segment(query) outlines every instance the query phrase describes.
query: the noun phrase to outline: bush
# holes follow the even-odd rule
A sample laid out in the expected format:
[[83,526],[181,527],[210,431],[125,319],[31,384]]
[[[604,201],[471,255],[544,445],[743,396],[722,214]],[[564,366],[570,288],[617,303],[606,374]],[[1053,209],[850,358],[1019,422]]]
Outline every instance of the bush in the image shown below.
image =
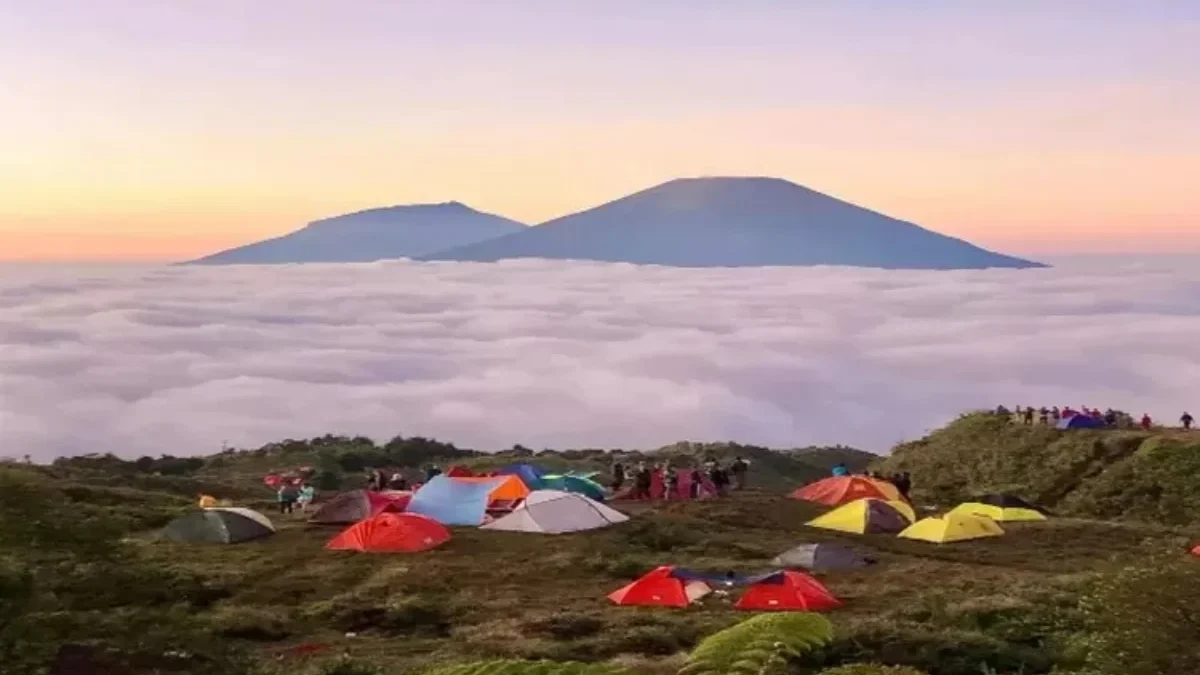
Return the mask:
[[525,633],[532,636],[545,635],[558,640],[572,640],[592,636],[602,631],[606,625],[604,621],[593,616],[562,613],[540,620],[526,623],[523,627]]
[[1108,675],[1158,675],[1164,673],[1196,673],[1200,672],[1200,587],[1200,565],[1192,559],[1165,559],[1147,567],[1130,568],[1103,578],[1080,601],[1087,632],[1083,638],[1087,662],[1096,672]]
[[234,606],[220,609],[209,618],[214,633],[223,637],[255,641],[273,642],[285,639],[291,635],[286,625],[282,609],[273,610],[254,607]]

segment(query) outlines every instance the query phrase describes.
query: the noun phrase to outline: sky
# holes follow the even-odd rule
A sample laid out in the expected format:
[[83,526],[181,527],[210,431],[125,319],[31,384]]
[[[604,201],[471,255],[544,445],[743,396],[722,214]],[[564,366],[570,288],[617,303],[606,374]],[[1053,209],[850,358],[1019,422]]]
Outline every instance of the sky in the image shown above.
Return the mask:
[[1200,251],[1200,4],[1190,0],[799,1],[621,0],[358,0],[338,3],[315,0],[0,0],[0,259],[179,260],[291,231],[316,218],[382,205],[456,200],[532,224],[581,210],[672,178],[703,175],[772,175],[1008,253]]
[[840,268],[695,269],[520,259],[489,264],[388,262],[371,264],[256,267],[0,265],[0,455],[48,461],[58,456],[110,451],[122,457],[211,454],[226,444],[241,448],[329,433],[388,439],[396,435],[432,437],[488,452],[519,444],[536,448],[654,448],[680,441],[733,441],[779,448],[842,443],[882,452],[944,424],[965,410],[1006,406],[1112,407],[1174,425],[1185,410],[1200,415],[1200,266],[1197,259],[1085,260],[1045,269],[936,272]]

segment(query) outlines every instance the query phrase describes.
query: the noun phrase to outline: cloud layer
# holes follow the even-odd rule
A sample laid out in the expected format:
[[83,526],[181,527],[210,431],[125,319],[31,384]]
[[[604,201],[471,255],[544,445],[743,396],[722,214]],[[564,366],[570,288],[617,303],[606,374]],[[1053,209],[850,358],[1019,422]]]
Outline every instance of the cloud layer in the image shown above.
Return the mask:
[[1095,262],[1046,270],[961,272],[900,272],[838,268],[693,270],[585,263],[519,261],[485,264],[395,262],[346,266],[191,268],[110,268],[0,267],[0,456],[40,458],[111,451],[122,456],[211,453],[225,441],[239,447],[327,433],[434,436],[468,447],[652,447],[680,440],[735,440],[781,447],[842,442],[880,451],[941,424],[966,408],[1021,404],[1112,406],[1175,420],[1185,408],[1200,409],[1200,265],[1186,261],[1149,263]]

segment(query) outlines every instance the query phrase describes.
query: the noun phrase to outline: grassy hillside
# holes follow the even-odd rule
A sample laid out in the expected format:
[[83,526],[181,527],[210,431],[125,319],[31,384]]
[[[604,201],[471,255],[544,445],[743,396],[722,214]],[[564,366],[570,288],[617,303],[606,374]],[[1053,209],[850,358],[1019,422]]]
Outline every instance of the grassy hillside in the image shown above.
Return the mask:
[[[1182,555],[1189,530],[1132,522],[1060,517],[1041,524],[1005,525],[1006,537],[939,546],[881,535],[845,535],[804,527],[822,508],[782,498],[779,491],[806,476],[826,474],[829,463],[867,458],[848,451],[799,451],[774,455],[741,446],[672,445],[662,455],[740,454],[752,460],[754,489],[720,501],[618,504],[633,520],[606,530],[554,537],[459,529],[443,548],[417,555],[366,555],[325,552],[322,545],[338,530],[306,526],[301,517],[270,514],[280,530],[273,538],[232,546],[175,544],[155,538],[157,528],[190,508],[201,491],[269,512],[272,495],[261,486],[261,473],[306,464],[330,469],[376,455],[446,454],[428,441],[384,449],[349,439],[317,440],[194,462],[129,463],[109,458],[76,459],[47,467],[0,464],[0,656],[5,675],[43,673],[64,643],[76,644],[112,674],[172,672],[220,675],[400,675],[465,661],[511,659],[603,663],[646,675],[675,673],[699,641],[748,617],[720,598],[685,611],[612,607],[605,595],[659,564],[745,574],[771,570],[771,557],[802,542],[837,541],[879,559],[865,570],[818,575],[846,606],[827,615],[834,627],[833,643],[794,659],[782,672],[814,674],[843,665],[850,674],[913,673],[854,664],[905,666],[930,675],[1077,673],[1124,675],[1199,671],[1193,607],[1200,602],[1200,565]],[[901,448],[889,464],[914,470],[926,496],[940,501],[967,487],[1018,488],[1040,472],[972,454],[954,463],[954,443],[961,453],[1012,453],[1042,467],[1067,467],[1038,485],[1042,497],[1070,484],[1053,505],[1085,511],[1095,508],[1080,495],[1108,495],[1121,470],[1141,482],[1158,475],[1135,457],[1143,448],[1147,463],[1175,451],[1174,436],[1147,434],[1131,455],[1102,471],[1051,460],[1085,437],[1059,438],[1051,431],[1008,428],[985,417],[968,417],[924,441]],[[536,461],[557,468],[605,468],[614,455],[601,450],[542,454]],[[531,454],[517,448],[500,458],[462,454],[454,460],[485,466]],[[1124,448],[1137,433],[1093,439],[1106,448]],[[1118,501],[1158,514],[1169,490],[1151,508],[1121,492]],[[153,475],[155,468],[180,475]]]
[[889,458],[878,463],[884,471],[908,470],[913,474],[916,494],[925,501],[948,505],[978,493],[996,492],[1017,494],[1059,513],[1089,517],[1140,520],[1181,524],[1200,522],[1200,433],[1167,429],[1149,430],[1060,430],[1042,425],[1026,426],[989,413],[968,414],[925,438],[898,446]]

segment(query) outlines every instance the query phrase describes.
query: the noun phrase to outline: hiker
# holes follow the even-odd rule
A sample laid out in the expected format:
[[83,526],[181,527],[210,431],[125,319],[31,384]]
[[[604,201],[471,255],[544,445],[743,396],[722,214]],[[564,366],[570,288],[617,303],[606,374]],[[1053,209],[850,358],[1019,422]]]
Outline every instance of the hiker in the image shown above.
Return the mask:
[[1032,406],[1028,406],[1030,407],[1025,408],[1023,416],[1025,425],[1032,425],[1034,421],[1034,410]]
[[1117,423],[1117,418],[1116,411],[1111,408],[1105,411],[1104,417],[1104,421],[1106,426],[1111,427],[1116,427]]
[[894,474],[891,480],[892,484],[895,485],[902,497],[908,500],[911,487],[911,476],[909,472],[905,471],[900,473]]
[[1049,421],[1049,409],[1043,406],[1039,411],[1039,423],[1043,425],[1047,425]]
[[392,490],[404,491],[409,489],[409,485],[405,476],[398,471],[394,472],[389,482],[389,488]]
[[306,482],[301,484],[298,494],[297,501],[303,514],[307,512],[315,497],[315,488]]
[[748,471],[749,463],[740,456],[737,456],[731,466],[730,470],[733,476],[734,484],[734,489],[739,491],[744,489],[746,484],[746,475]]
[[639,463],[637,472],[635,476],[635,483],[634,498],[642,500],[650,498],[650,493],[652,482],[652,475],[651,471],[644,461]]
[[714,463],[710,473],[710,478],[717,492],[717,495],[722,497],[726,496],[730,480],[727,471],[718,464]]
[[1053,406],[1051,409],[1051,419],[1056,423],[1061,420],[1062,416],[1062,412],[1058,406]]
[[289,482],[283,482],[280,486],[277,492],[277,498],[281,515],[285,513],[289,514],[293,512],[294,506],[298,496],[295,486]]
[[1190,430],[1194,419],[1189,413],[1185,411],[1181,417],[1180,421],[1182,425],[1185,430]]
[[664,466],[663,474],[664,488],[663,499],[667,500],[678,497],[678,484],[679,480],[677,470],[669,463]]
[[1148,413],[1144,413],[1141,419],[1141,426],[1143,430],[1150,430],[1152,426],[1152,420]]
[[689,495],[691,499],[695,500],[700,498],[703,485],[703,474],[699,467],[693,467],[691,470],[691,478],[689,488]]
[[612,480],[611,484],[614,494],[620,491],[624,484],[626,478],[624,465],[620,462],[615,462],[612,468]]
[[849,472],[845,464],[843,463],[838,463],[832,467],[831,473],[835,477],[840,477],[847,476]]

